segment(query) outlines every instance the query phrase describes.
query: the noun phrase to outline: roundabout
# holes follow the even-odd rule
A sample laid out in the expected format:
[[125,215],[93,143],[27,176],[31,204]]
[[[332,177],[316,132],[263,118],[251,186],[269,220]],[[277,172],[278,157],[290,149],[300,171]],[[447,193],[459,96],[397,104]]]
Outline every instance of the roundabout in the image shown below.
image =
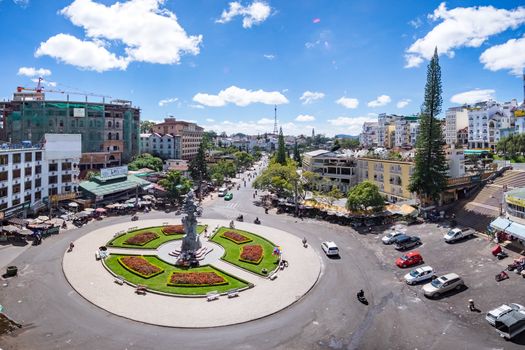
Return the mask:
[[[174,266],[176,259],[173,253],[180,249],[181,238],[166,241],[152,249],[155,240],[166,238],[157,234],[157,238],[147,242],[143,246],[129,245],[125,248],[120,244],[108,244],[130,233],[158,230],[166,225],[166,220],[141,220],[134,228],[131,223],[116,224],[92,231],[75,241],[75,250],[64,255],[62,264],[64,275],[72,287],[89,302],[113,314],[136,321],[156,325],[185,328],[215,327],[241,323],[265,317],[284,309],[302,298],[316,283],[321,273],[321,263],[319,255],[311,248],[304,249],[300,238],[284,231],[269,227],[246,223],[236,223],[236,230],[227,229],[229,222],[225,220],[199,220],[198,227],[208,227],[208,231],[214,231],[209,237],[201,232],[202,249],[208,252],[197,268],[183,269]],[[243,260],[250,256],[243,245],[261,246],[262,254],[261,262]],[[278,268],[278,258],[272,254],[273,244],[278,245],[284,259],[288,261],[288,267],[282,270]],[[135,265],[147,265],[151,276],[137,274],[125,264]],[[95,253],[100,246],[108,246],[108,258],[101,260],[95,260]],[[147,285],[148,291],[145,295],[136,295],[135,284]],[[217,300],[208,302],[206,296],[210,293],[222,294]],[[186,281],[201,280],[205,277],[209,286]],[[228,298],[227,293],[232,290],[238,290],[238,297]],[[247,240],[240,245],[233,241],[232,237]],[[168,225],[179,225],[181,220],[175,219]],[[118,284],[115,278],[123,278],[126,283]],[[276,277],[268,278],[275,273]]]

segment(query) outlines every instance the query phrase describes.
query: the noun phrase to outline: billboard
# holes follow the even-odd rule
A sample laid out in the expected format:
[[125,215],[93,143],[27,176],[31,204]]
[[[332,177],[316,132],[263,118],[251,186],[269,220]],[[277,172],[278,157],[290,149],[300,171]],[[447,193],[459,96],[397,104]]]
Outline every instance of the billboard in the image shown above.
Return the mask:
[[128,172],[128,167],[127,165],[125,166],[121,166],[117,167],[107,168],[100,169],[100,176],[101,178],[105,178],[119,176],[127,176]]
[[85,117],[85,108],[73,108],[73,117]]

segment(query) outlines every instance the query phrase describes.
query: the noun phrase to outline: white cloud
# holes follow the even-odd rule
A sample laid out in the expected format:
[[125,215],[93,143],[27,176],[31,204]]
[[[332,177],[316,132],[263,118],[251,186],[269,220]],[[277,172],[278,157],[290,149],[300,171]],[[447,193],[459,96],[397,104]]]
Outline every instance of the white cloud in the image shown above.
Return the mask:
[[[101,71],[112,69],[126,69],[129,62],[136,61],[163,64],[174,64],[179,63],[181,54],[187,54],[198,55],[203,35],[188,36],[185,31],[179,24],[176,16],[173,12],[161,7],[165,0],[131,0],[123,2],[117,2],[109,7],[90,0],[76,0],[68,6],[59,12],[66,17],[75,25],[83,28],[89,40],[80,40],[70,35],[64,34],[58,34],[44,42],[37,51],[37,56],[48,55],[70,64],[86,69]],[[118,57],[107,50],[108,41],[116,41],[123,44],[126,57]],[[82,57],[86,52],[90,62],[84,63],[70,57]],[[48,48],[52,45],[68,48],[65,52],[55,48]],[[99,54],[98,60],[91,57],[95,52]]]
[[315,119],[315,117],[311,115],[298,115],[295,119],[295,121],[302,122],[307,122],[314,121]]
[[[52,81],[42,80],[40,80],[41,85],[46,86],[52,87],[56,87],[57,85],[57,83]],[[32,78],[31,81],[35,83],[38,83],[39,81],[39,79],[37,78]]]
[[434,52],[436,45],[440,54],[445,54],[450,57],[454,57],[454,50],[463,47],[480,47],[490,36],[498,34],[511,28],[515,29],[520,25],[525,23],[525,8],[521,7],[512,10],[498,9],[492,6],[459,7],[448,10],[444,2],[439,5],[432,14],[428,16],[431,21],[442,21],[423,37],[415,41],[406,51],[407,68],[420,66],[424,59],[430,59]]
[[484,64],[484,68],[493,71],[497,71],[503,69],[510,69],[512,74],[520,76],[525,68],[525,36],[519,39],[512,39],[503,44],[493,46],[483,52],[480,57],[480,62]]
[[178,98],[174,97],[173,98],[169,98],[160,100],[158,103],[159,106],[162,107],[166,105],[167,104],[173,103],[178,101]]
[[323,99],[325,96],[325,94],[321,92],[319,92],[305,91],[299,99],[304,102],[302,103],[305,104],[310,104],[316,101],[317,100]]
[[363,123],[368,122],[377,121],[377,118],[372,117],[368,116],[350,117],[345,117],[341,116],[334,119],[329,119],[328,122],[331,126],[335,127],[334,129],[334,133],[348,133],[354,135],[358,134],[362,131]]
[[20,7],[26,8],[28,6],[29,2],[29,0],[13,0],[13,2],[17,5],[22,6]]
[[207,118],[206,121],[207,122],[214,122],[215,120],[211,118]]
[[417,29],[418,28],[422,25],[423,21],[422,23],[422,20],[419,17],[415,18],[415,19],[408,22],[411,26]]
[[253,24],[257,25],[263,22],[270,16],[271,12],[271,7],[265,2],[256,0],[247,6],[243,6],[240,2],[229,2],[229,10],[223,10],[220,18],[216,20],[216,23],[220,23],[222,24],[230,22],[234,17],[239,16],[243,17],[243,28],[251,28]]
[[376,99],[369,102],[368,103],[368,107],[376,108],[377,107],[381,107],[386,105],[391,102],[391,100],[390,96],[386,95],[381,95],[376,98]]
[[224,90],[222,90],[216,95],[212,95],[204,93],[198,93],[193,97],[193,101],[211,107],[219,107],[224,106],[228,103],[232,103],[238,106],[244,107],[253,103],[274,104],[285,104],[289,102],[287,98],[278,91],[269,92],[261,90],[254,91],[236,87],[237,86],[232,86]]
[[263,125],[270,125],[275,123],[274,119],[266,118],[262,118],[256,122],[258,123],[256,124]]
[[109,52],[107,49],[92,41],[83,41],[71,35],[61,33],[50,38],[46,42],[42,42],[35,53],[36,57],[47,55],[55,58],[62,62],[76,66],[80,68],[100,72],[113,69],[118,69],[125,70],[129,62],[126,58],[118,57],[114,54]]
[[191,108],[198,109],[202,109],[206,108],[202,105],[196,104],[192,104],[188,106]]
[[402,108],[406,107],[411,101],[411,99],[401,99],[401,100],[397,102],[396,107],[401,109]]
[[267,60],[272,60],[276,58],[276,56],[272,54],[264,54],[264,56],[263,54],[264,58],[269,59]]
[[349,109],[353,109],[357,108],[359,104],[359,100],[355,98],[342,97],[336,101],[336,103],[344,107]]
[[454,103],[461,104],[473,104],[477,102],[486,101],[494,98],[495,90],[491,89],[476,89],[474,90],[468,91],[456,94],[451,97],[450,101]]
[[29,77],[33,77],[38,76],[40,77],[49,76],[52,74],[51,70],[43,68],[25,67],[20,67],[17,74]]

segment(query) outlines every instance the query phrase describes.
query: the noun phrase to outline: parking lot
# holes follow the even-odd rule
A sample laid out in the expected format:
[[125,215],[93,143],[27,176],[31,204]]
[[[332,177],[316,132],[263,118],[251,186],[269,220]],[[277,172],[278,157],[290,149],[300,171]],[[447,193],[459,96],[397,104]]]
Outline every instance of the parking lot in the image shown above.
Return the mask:
[[[486,312],[505,303],[515,302],[521,304],[525,304],[525,295],[522,291],[525,287],[525,279],[514,272],[508,272],[511,278],[497,283],[494,276],[504,270],[518,254],[509,251],[509,258],[501,260],[496,259],[491,253],[491,249],[496,245],[486,237],[480,235],[458,241],[454,243],[446,243],[442,237],[449,231],[449,226],[443,225],[426,223],[412,226],[396,225],[395,230],[411,235],[420,237],[422,242],[421,246],[405,251],[397,251],[393,245],[384,245],[380,239],[386,234],[392,231],[392,226],[384,227],[358,235],[360,242],[373,252],[382,265],[382,269],[389,271],[392,277],[392,283],[404,283],[404,275],[414,268],[427,265],[431,266],[438,276],[449,273],[456,273],[464,280],[466,287],[458,291],[453,291],[445,294],[436,299],[428,299],[423,295],[422,286],[425,282],[412,286],[408,286],[401,288],[402,293],[421,301],[432,309],[436,308],[449,314],[466,325],[478,329],[484,333],[492,333],[494,337],[498,336],[497,332],[486,322],[485,317]],[[416,266],[403,269],[395,266],[395,260],[408,251],[420,251],[425,263]],[[480,313],[468,311],[468,299],[473,299]],[[525,345],[525,333],[512,340],[516,343]]]

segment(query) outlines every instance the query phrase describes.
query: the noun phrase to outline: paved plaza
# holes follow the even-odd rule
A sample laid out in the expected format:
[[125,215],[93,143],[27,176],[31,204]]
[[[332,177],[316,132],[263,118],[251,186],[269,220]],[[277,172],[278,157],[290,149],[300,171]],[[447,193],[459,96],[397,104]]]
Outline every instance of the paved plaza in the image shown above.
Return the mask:
[[[207,262],[220,269],[253,284],[256,287],[239,292],[239,297],[229,299],[225,295],[214,301],[207,302],[205,297],[181,297],[160,295],[150,292],[145,296],[137,295],[134,288],[128,284],[120,285],[114,282],[115,278],[105,269],[101,262],[95,259],[95,251],[112,239],[115,233],[133,227],[143,228],[163,225],[166,220],[141,220],[137,225],[129,223],[117,224],[93,231],[75,241],[75,249],[69,253],[65,253],[63,261],[63,270],[68,281],[75,290],[90,302],[111,313],[140,322],[165,326],[194,328],[223,326],[258,319],[277,312],[294,303],[306,294],[317,281],[321,272],[321,261],[317,252],[311,248],[304,248],[300,238],[274,228],[247,223],[235,223],[237,228],[258,234],[280,246],[283,252],[283,258],[289,262],[289,267],[278,271],[276,279],[272,280],[252,273],[220,260],[218,255],[213,254]],[[109,253],[145,254],[153,256],[156,252],[137,249],[109,248]],[[215,227],[228,226],[229,222],[224,220],[207,220],[199,220],[199,224],[207,224],[210,232]],[[159,250],[162,257],[167,251],[161,246]],[[176,246],[171,243],[167,243],[168,251]],[[216,250],[217,244],[207,243]],[[180,224],[177,221],[169,224]]]

